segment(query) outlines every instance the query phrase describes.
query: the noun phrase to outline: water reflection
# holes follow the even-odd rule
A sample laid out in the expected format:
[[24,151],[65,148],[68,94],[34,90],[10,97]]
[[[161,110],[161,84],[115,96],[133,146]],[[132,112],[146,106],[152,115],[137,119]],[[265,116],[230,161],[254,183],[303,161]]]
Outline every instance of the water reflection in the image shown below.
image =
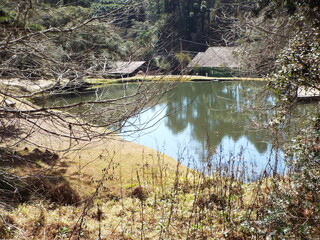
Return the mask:
[[[274,152],[271,145],[272,139],[271,133],[267,129],[260,126],[266,126],[272,117],[273,113],[266,107],[273,105],[273,98],[269,97],[265,98],[261,96],[265,83],[257,82],[202,82],[200,83],[184,83],[172,92],[168,93],[163,102],[146,112],[131,120],[135,124],[131,124],[130,119],[124,131],[130,131],[131,126],[136,124],[149,122],[150,126],[154,126],[146,131],[125,135],[123,136],[129,140],[133,140],[139,143],[159,150],[174,158],[179,158],[182,150],[186,151],[199,162],[211,159],[217,152],[222,150],[225,156],[232,153],[242,152],[243,158],[248,162],[255,162],[262,168],[266,166]],[[254,98],[255,94],[259,94],[259,98]],[[154,113],[158,113],[155,119]]]
[[[161,151],[170,156],[177,159],[186,154],[194,159],[192,167],[212,159],[218,153],[226,157],[237,154],[241,151],[241,159],[247,163],[255,163],[261,169],[270,164],[277,152],[272,149],[272,135],[265,127],[274,114],[268,107],[273,106],[273,97],[262,97],[262,92],[265,86],[263,82],[196,82],[194,83],[183,83],[178,87],[166,94],[157,105],[149,109],[145,109],[142,113],[123,122],[124,126],[121,133],[124,138]],[[56,97],[50,101],[57,105],[59,102],[70,103],[81,101],[108,99],[132,94],[142,85],[131,84],[103,87],[93,93],[68,96]],[[110,121],[111,114],[105,105],[81,106],[81,111],[89,112],[93,122]],[[100,116],[98,113],[104,112],[106,116]],[[185,159],[183,164],[188,165]],[[78,107],[75,111],[79,111]]]
[[[265,123],[269,120],[269,115],[262,112],[258,112],[248,111],[249,104],[253,104],[247,96],[248,92],[252,92],[253,85],[246,83],[227,83],[216,82],[212,83],[197,83],[185,84],[176,89],[174,97],[167,102],[167,113],[180,109],[176,114],[169,114],[165,121],[165,125],[172,130],[174,135],[185,130],[189,126],[193,138],[200,142],[209,140],[210,146],[215,149],[221,143],[223,138],[227,136],[231,138],[234,142],[238,141],[242,136],[246,136],[250,142],[254,144],[259,153],[264,153],[267,149],[267,132],[251,127],[255,123]],[[260,89],[256,87],[256,90]]]

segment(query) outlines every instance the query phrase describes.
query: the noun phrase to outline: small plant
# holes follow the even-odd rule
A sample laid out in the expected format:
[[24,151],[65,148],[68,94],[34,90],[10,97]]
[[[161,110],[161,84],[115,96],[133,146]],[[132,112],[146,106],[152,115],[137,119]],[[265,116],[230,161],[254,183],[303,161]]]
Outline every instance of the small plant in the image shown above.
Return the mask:
[[58,234],[58,238],[60,239],[64,239],[64,238],[68,237],[69,232],[70,234],[70,229],[68,227],[64,226],[63,226],[59,228]]
[[3,239],[11,239],[14,235],[15,230],[14,223],[14,219],[11,217],[7,215],[8,216],[2,216],[1,214],[0,225],[0,238]]
[[175,53],[175,58],[179,63],[180,68],[180,72],[183,74],[186,73],[187,69],[186,68],[187,66],[191,61],[192,60],[190,56],[184,53],[177,53],[176,55]]

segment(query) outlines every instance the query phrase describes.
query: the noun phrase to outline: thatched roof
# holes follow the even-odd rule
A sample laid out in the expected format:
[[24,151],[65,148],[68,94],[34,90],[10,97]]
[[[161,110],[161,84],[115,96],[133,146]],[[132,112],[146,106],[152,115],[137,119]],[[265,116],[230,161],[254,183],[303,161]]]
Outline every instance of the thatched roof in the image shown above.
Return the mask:
[[199,52],[195,57],[189,64],[188,67],[191,68],[200,67],[217,68],[221,67],[234,68],[239,68],[240,66],[240,62],[238,58],[235,56],[239,53],[238,52],[237,48],[233,47],[210,47],[204,52]]
[[122,61],[118,61],[114,63],[114,67],[107,72],[107,73],[111,74],[115,74],[124,75],[131,74],[133,73],[141,67],[145,62],[146,61],[132,61],[126,62]]

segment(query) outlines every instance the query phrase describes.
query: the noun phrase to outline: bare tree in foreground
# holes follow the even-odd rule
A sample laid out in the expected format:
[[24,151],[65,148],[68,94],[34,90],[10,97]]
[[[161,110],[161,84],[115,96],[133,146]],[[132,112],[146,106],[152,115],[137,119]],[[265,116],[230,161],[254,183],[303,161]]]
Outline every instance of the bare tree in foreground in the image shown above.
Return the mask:
[[[73,6],[65,6],[57,8],[49,8],[38,1],[4,1],[0,14],[4,20],[0,25],[1,30],[0,41],[0,73],[2,78],[10,78],[14,77],[27,78],[22,85],[20,80],[15,79],[7,85],[0,83],[0,157],[2,163],[0,177],[1,184],[4,195],[3,202],[27,200],[34,192],[43,193],[50,192],[54,186],[62,182],[67,186],[68,182],[63,171],[67,171],[58,160],[65,159],[70,159],[70,153],[74,151],[73,158],[78,160],[77,152],[94,148],[94,144],[104,145],[92,160],[99,159],[104,153],[110,161],[113,159],[108,150],[111,139],[119,139],[116,134],[124,125],[128,119],[156,103],[167,90],[171,89],[172,85],[159,83],[137,84],[130,87],[124,85],[115,90],[115,87],[105,88],[104,92],[92,89],[90,98],[86,93],[79,93],[78,83],[82,89],[84,83],[78,80],[86,76],[104,76],[114,60],[129,55],[135,58],[135,49],[123,49],[126,43],[119,41],[119,27],[115,24],[130,17],[139,4],[131,2],[107,13],[95,15],[87,9]],[[52,92],[58,93],[66,78],[72,81],[65,85],[78,97],[76,102],[62,102],[54,104],[50,103],[49,99]],[[49,88],[40,84],[39,78],[54,78],[55,84]],[[23,175],[10,172],[13,166],[17,166],[22,169]],[[30,92],[26,90],[29,85],[39,85],[36,91]],[[39,185],[51,185],[41,190]],[[41,167],[41,162],[48,164],[45,168]],[[44,21],[50,17],[49,25]],[[71,20],[63,21],[71,15]],[[76,202],[80,199],[75,198],[72,202]],[[53,19],[58,18],[56,24]],[[86,168],[82,165],[79,169]],[[15,82],[19,82],[17,87]],[[52,185],[47,183],[52,181]]]

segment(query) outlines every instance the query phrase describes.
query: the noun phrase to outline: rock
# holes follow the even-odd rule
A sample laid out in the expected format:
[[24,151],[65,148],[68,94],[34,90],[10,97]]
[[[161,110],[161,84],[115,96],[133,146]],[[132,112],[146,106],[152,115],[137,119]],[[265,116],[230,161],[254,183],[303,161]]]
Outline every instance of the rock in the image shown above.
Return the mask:
[[8,107],[14,108],[16,104],[16,103],[12,101],[9,99],[5,98],[4,100],[4,104],[7,108]]

